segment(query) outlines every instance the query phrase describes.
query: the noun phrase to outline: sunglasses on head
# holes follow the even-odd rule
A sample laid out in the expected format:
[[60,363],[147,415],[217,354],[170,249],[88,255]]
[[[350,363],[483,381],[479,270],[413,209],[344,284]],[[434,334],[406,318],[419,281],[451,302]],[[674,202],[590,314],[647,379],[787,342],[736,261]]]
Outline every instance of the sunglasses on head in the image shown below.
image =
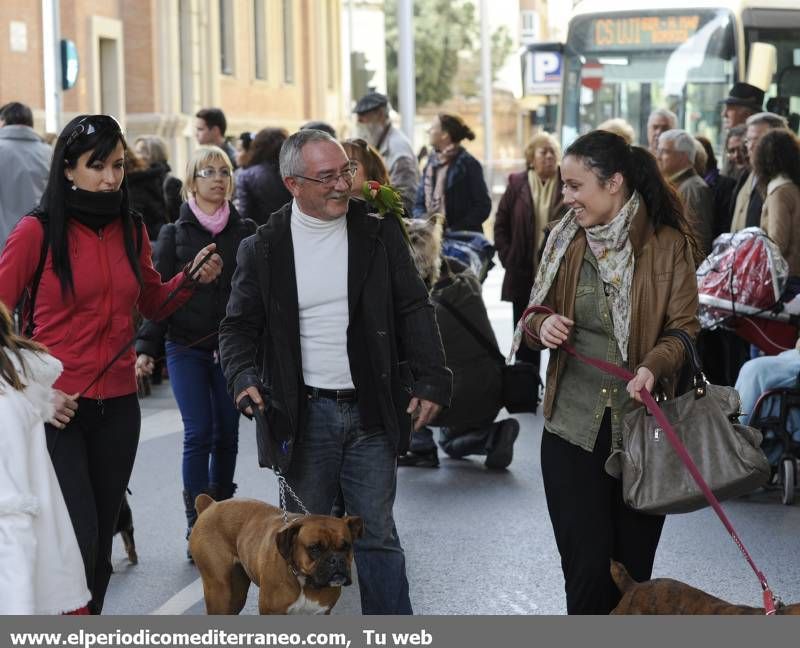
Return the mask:
[[112,116],[100,114],[87,116],[81,119],[76,125],[66,140],[65,149],[69,148],[74,142],[84,135],[91,135],[100,130],[110,127],[121,133],[122,131],[120,124]]

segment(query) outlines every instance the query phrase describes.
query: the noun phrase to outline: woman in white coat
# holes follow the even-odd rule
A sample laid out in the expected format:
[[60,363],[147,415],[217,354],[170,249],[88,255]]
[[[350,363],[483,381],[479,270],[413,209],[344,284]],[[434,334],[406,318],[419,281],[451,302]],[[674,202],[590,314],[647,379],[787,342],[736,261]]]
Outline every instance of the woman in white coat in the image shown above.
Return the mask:
[[62,370],[61,363],[38,345],[15,335],[8,311],[0,302],[0,593],[0,615],[80,613],[91,597],[87,587],[84,567],[74,531],[46,446],[44,423],[55,415],[52,385]]

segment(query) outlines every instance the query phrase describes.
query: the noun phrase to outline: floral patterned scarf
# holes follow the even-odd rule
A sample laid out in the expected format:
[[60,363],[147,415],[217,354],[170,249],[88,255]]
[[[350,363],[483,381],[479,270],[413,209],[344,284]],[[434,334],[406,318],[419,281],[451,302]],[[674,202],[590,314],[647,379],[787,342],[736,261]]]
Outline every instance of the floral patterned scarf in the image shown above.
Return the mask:
[[[634,267],[633,247],[629,237],[630,224],[640,205],[639,193],[635,191],[619,212],[609,223],[586,228],[587,243],[598,263],[600,277],[607,288],[611,304],[614,334],[623,359],[627,362],[631,309],[631,290]],[[556,226],[548,237],[529,300],[529,306],[542,304],[554,281],[567,248],[580,227],[571,209]],[[509,360],[521,346],[523,333],[521,320],[517,325],[513,340],[513,345]]]

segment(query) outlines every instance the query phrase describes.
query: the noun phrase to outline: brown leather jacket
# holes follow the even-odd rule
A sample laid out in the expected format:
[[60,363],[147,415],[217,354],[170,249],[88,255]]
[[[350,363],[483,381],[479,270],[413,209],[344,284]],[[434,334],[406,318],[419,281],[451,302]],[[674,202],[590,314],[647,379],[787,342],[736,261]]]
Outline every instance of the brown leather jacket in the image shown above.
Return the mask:
[[[684,351],[679,341],[671,337],[660,337],[663,330],[681,328],[694,338],[699,330],[698,311],[698,294],[693,257],[685,237],[676,229],[664,225],[655,232],[643,202],[632,222],[629,234],[634,250],[635,262],[632,286],[632,311],[628,354],[629,365],[634,372],[641,366],[647,367],[654,375],[657,383],[668,397],[674,396],[674,379],[684,362]],[[587,244],[584,230],[580,228],[565,254],[555,280],[544,303],[558,313],[573,320],[576,289]],[[562,352],[551,352],[549,361],[543,411],[545,418],[550,418],[564,364]],[[538,332],[547,314],[536,314],[530,318],[532,329]],[[533,348],[543,348],[538,339],[526,336],[526,343]]]

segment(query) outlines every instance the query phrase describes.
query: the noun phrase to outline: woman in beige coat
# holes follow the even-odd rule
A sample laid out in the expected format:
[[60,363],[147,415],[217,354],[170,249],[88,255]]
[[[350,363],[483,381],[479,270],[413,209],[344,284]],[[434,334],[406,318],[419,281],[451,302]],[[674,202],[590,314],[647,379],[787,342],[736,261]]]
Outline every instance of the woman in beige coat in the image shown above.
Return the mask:
[[754,163],[755,173],[759,180],[759,189],[764,197],[760,226],[775,241],[788,264],[790,276],[800,276],[800,146],[797,138],[791,131],[783,129],[775,129],[764,135],[757,148]]

